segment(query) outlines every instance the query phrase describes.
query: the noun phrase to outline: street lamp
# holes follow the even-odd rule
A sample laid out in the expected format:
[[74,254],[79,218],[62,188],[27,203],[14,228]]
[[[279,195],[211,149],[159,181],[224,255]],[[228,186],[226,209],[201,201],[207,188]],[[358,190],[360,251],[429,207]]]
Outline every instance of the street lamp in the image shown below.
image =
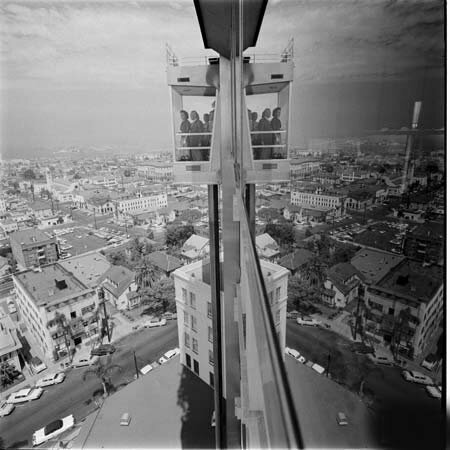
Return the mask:
[[103,305],[104,317],[105,324],[107,332],[108,342],[109,343],[111,342],[111,338],[109,326],[107,313],[106,308],[106,304],[104,288],[100,286],[97,291],[97,293],[99,301],[99,305]]

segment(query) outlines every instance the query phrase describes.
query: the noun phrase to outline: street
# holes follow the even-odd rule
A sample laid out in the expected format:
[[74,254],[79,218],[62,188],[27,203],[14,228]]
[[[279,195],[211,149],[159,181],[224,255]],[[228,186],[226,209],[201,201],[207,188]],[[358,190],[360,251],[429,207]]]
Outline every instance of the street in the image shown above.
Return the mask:
[[[21,405],[17,405],[12,414],[6,417],[0,418],[0,435],[7,447],[14,447],[25,446],[31,442],[31,437],[34,432],[54,420],[73,414],[76,422],[88,415],[95,407],[93,400],[93,394],[102,389],[100,380],[93,376],[84,381],[83,374],[88,368],[68,369],[65,381],[58,385],[47,387],[40,399]],[[156,360],[168,350],[178,346],[177,326],[176,321],[171,321],[165,327],[149,329],[142,329],[126,337],[115,345],[117,351],[112,355],[111,363],[122,366],[123,370],[112,377],[112,383],[116,388],[123,384],[133,380],[135,373],[133,351],[135,351],[138,369]]]

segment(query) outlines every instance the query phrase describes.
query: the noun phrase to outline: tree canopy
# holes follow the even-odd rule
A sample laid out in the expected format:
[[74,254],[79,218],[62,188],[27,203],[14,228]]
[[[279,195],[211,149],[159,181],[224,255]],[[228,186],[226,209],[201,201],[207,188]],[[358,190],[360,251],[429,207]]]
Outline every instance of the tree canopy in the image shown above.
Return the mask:
[[32,179],[36,179],[36,176],[33,170],[31,169],[26,169],[23,174],[24,179],[30,180]]
[[186,225],[184,226],[172,226],[167,228],[166,241],[166,245],[170,247],[181,247],[189,237],[195,233],[193,225]]
[[173,280],[170,278],[164,278],[155,282],[150,286],[144,288],[140,291],[142,304],[147,306],[145,311],[150,314],[155,316],[159,316],[168,311],[174,312],[176,310],[175,301],[175,289]]
[[293,245],[295,241],[295,237],[294,228],[292,224],[288,223],[276,224],[270,223],[265,226],[265,233],[268,233],[271,237],[275,239],[280,246],[289,246]]

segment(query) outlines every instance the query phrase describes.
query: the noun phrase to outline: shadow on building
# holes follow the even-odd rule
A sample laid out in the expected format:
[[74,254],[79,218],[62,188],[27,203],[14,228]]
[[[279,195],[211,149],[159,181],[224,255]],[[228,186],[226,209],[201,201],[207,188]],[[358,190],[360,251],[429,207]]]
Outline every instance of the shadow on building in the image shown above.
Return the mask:
[[180,383],[178,390],[178,405],[183,411],[181,434],[181,438],[182,448],[188,449],[197,448],[215,448],[215,431],[211,424],[211,420],[214,409],[214,392],[212,388],[187,368],[182,365]]

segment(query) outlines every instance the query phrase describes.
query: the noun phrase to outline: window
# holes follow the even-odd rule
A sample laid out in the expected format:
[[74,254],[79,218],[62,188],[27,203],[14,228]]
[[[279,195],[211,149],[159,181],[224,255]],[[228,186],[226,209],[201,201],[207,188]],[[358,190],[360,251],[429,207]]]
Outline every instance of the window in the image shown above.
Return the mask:
[[186,354],[186,364],[188,368],[191,368],[191,359],[190,355]]
[[214,365],[214,355],[212,350],[209,350],[209,363],[210,365]]
[[195,294],[191,292],[190,295],[190,306],[195,309],[196,305],[196,299]]
[[269,301],[271,306],[273,305],[274,301],[274,293],[275,292],[271,291],[269,293]]
[[189,315],[185,310],[184,312],[184,323],[185,325],[189,325]]
[[211,387],[214,387],[214,375],[211,371],[209,374],[209,380]]
[[196,332],[197,330],[197,322],[196,317],[192,316],[191,317],[191,329]]
[[394,315],[394,308],[389,308],[388,313],[390,315]]
[[208,340],[209,342],[213,342],[213,331],[212,327],[209,326],[208,329]]
[[194,367],[194,371],[198,376],[199,374],[199,365],[198,360],[197,362],[194,358],[193,363]]
[[70,316],[72,319],[76,318],[76,312],[74,311],[73,310],[70,314]]
[[207,312],[208,318],[212,318],[212,304],[211,302],[207,302]]
[[192,338],[192,349],[194,352],[194,353],[198,354],[198,342],[196,338]]
[[277,287],[276,289],[276,293],[275,298],[276,296],[276,301],[279,301],[281,297],[281,287]]
[[184,288],[182,288],[182,299],[183,303],[187,303],[187,290]]
[[276,323],[277,325],[280,321],[280,310],[277,310],[276,313]]

